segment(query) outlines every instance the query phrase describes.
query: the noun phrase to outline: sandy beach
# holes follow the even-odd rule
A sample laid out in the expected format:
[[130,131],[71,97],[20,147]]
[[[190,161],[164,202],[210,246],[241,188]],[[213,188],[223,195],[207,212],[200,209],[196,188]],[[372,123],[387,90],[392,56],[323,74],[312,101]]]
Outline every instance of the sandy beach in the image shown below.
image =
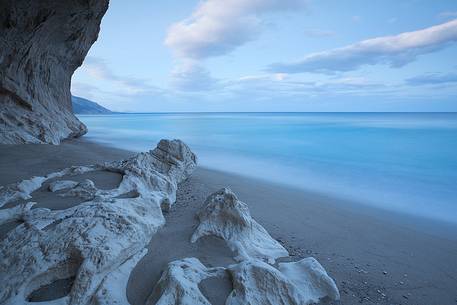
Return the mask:
[[[457,304],[457,230],[455,226],[436,223],[432,221],[375,209],[361,204],[254,179],[239,176],[200,167],[194,172],[193,176],[179,186],[176,203],[165,216],[166,224],[150,241],[148,254],[140,261],[131,274],[128,285],[127,294],[131,305],[143,304],[167,263],[172,260],[188,257],[198,257],[206,266],[225,266],[234,263],[231,252],[222,240],[206,237],[193,244],[188,241],[196,225],[195,215],[208,195],[223,187],[230,187],[238,196],[240,200],[247,203],[254,218],[277,240],[286,247],[292,258],[315,257],[335,280],[341,294],[340,304],[412,304],[435,305]],[[65,142],[61,145],[0,145],[0,185],[4,186],[32,176],[41,175],[74,165],[85,165],[123,159],[135,153],[129,151],[116,149],[79,139]],[[203,281],[200,288],[213,305],[222,304],[231,289],[229,278]],[[120,181],[121,175],[92,172],[82,178],[92,179],[100,189],[114,188]],[[47,197],[44,187],[31,194],[40,201],[40,206],[55,209],[61,209],[76,205],[77,201],[57,201]],[[14,225],[6,223],[0,227],[0,238],[4,238]]]

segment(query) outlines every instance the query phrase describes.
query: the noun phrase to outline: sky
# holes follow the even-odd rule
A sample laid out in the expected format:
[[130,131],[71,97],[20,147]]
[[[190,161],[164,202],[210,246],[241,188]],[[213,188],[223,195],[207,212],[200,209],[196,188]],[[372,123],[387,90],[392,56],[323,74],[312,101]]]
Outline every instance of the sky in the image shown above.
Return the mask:
[[72,94],[92,100],[112,110],[130,112],[294,111],[457,111],[457,0],[371,0],[199,0],[139,0],[133,1],[111,0],[109,9],[103,19],[98,40],[91,48],[83,64],[74,74],[72,80]]

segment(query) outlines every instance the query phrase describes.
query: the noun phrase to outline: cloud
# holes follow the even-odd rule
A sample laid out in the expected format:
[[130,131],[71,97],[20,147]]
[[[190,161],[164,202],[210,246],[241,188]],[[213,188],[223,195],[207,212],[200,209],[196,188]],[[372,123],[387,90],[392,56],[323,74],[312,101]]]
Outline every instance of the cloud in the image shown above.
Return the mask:
[[83,66],[78,70],[78,73],[86,73],[92,77],[96,79],[104,81],[113,83],[118,89],[124,92],[124,94],[137,94],[143,92],[152,90],[156,90],[157,88],[148,84],[146,80],[130,77],[126,77],[117,75],[110,69],[105,60],[97,57],[89,56],[84,60]]
[[305,3],[304,0],[207,0],[199,5],[189,18],[174,24],[170,27],[164,43],[173,50],[178,57],[185,58],[199,59],[226,54],[232,51],[236,48],[256,38],[260,32],[261,24],[260,15],[270,12],[295,9],[303,7]]
[[211,90],[219,86],[219,81],[211,76],[209,71],[204,68],[204,60],[211,57],[225,55],[248,42],[256,39],[261,32],[263,23],[260,17],[264,14],[279,11],[298,9],[305,6],[306,0],[206,0],[199,5],[189,17],[170,26],[164,44],[169,47],[177,58],[177,63],[171,75],[172,84],[176,89],[184,91],[194,91]]
[[410,85],[416,86],[429,85],[437,85],[446,84],[457,83],[457,73],[446,73],[448,74],[440,73],[429,73],[431,74],[427,74],[414,77],[407,79],[406,78],[406,83]]
[[117,111],[128,111],[130,106],[136,104],[140,99],[152,101],[157,100],[163,100],[168,91],[163,89],[149,84],[147,80],[137,78],[122,76],[117,74],[112,71],[106,61],[101,58],[92,56],[88,56],[81,67],[77,70],[73,76],[71,86],[71,91],[73,95],[84,97],[97,102],[110,109]]
[[383,84],[377,83],[362,77],[347,77],[317,80],[311,80],[295,79],[287,75],[278,77],[278,74],[262,74],[260,75],[250,75],[242,77],[236,80],[229,81],[224,84],[226,92],[238,94],[242,98],[248,97],[252,100],[259,98],[280,101],[291,97],[298,98],[303,98],[321,96],[329,96],[356,95],[360,96],[369,94],[373,95],[380,94],[385,94],[394,89]]
[[457,41],[457,19],[421,30],[402,33],[398,35],[381,37],[366,40],[340,48],[310,54],[306,56],[301,60],[289,63],[277,63],[270,66],[270,70],[275,72],[294,73],[310,72],[327,73],[355,70],[365,65],[387,64],[395,68],[401,67],[415,60],[418,55],[430,53],[443,48],[452,43]]
[[171,75],[172,79],[172,84],[174,88],[179,90],[186,91],[199,91],[212,90],[218,88],[218,80],[212,77],[208,70],[206,70],[203,66],[195,62],[189,61],[177,66],[173,71]]

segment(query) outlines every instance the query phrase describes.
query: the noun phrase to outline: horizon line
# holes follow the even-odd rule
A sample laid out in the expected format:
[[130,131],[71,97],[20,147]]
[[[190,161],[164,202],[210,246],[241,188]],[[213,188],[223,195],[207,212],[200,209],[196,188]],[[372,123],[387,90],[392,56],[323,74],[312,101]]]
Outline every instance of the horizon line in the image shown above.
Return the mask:
[[247,113],[262,113],[266,114],[279,113],[289,114],[294,113],[299,114],[303,114],[310,113],[308,114],[317,113],[411,113],[409,114],[418,113],[423,113],[452,114],[456,114],[457,111],[176,111],[142,112],[131,112],[115,111],[111,111],[111,113],[95,114],[79,114],[75,113],[75,115],[106,115],[129,114],[207,114],[230,113],[238,114]]

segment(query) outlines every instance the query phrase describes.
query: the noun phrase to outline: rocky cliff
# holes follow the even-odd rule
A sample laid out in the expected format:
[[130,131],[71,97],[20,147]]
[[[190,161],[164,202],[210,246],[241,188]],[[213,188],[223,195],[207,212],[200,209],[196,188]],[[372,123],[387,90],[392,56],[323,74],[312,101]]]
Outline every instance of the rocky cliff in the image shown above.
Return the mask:
[[97,39],[101,20],[108,7],[108,0],[1,0],[0,5],[0,143],[16,144],[21,143],[47,143],[58,144],[63,139],[83,135],[87,128],[73,115],[71,100],[70,87],[72,74],[82,63],[90,47]]

